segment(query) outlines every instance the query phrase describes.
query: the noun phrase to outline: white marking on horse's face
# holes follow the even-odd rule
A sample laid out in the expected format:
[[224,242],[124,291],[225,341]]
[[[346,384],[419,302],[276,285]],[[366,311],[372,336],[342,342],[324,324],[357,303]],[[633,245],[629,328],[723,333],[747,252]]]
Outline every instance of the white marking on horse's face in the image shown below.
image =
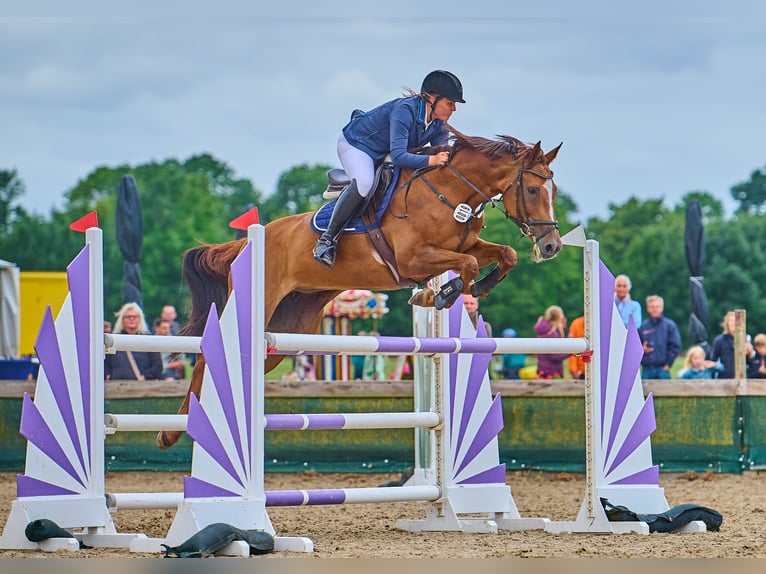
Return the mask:
[[553,179],[546,179],[543,187],[547,190],[549,198],[549,205],[550,205],[549,209],[550,221],[555,221],[553,201]]

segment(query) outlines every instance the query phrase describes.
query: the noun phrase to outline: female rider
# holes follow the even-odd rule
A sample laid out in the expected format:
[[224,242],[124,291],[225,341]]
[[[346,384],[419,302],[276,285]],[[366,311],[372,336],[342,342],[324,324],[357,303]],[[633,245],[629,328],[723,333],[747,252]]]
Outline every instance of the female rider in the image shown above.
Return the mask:
[[447,143],[449,137],[446,123],[456,108],[456,102],[464,103],[462,84],[455,75],[447,71],[435,70],[425,77],[419,94],[414,94],[389,101],[368,112],[354,110],[350,121],[342,130],[338,140],[337,148],[340,161],[351,182],[338,197],[326,231],[319,237],[313,251],[315,259],[329,268],[334,267],[338,239],[351,218],[361,214],[367,197],[372,188],[376,163],[382,160],[390,153],[394,167],[413,169],[446,164],[450,155],[446,151],[431,155],[419,155],[407,152],[408,148],[418,147],[426,144],[441,145]]

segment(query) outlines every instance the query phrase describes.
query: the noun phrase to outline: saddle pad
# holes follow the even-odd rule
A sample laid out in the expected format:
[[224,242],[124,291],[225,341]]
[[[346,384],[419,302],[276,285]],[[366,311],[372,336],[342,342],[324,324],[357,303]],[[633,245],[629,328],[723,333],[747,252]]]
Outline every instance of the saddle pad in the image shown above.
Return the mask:
[[[392,198],[394,189],[398,179],[399,172],[399,168],[394,168],[391,181],[383,196],[381,203],[375,213],[375,223],[367,226],[363,223],[361,215],[352,219],[344,229],[344,233],[351,234],[365,233],[368,229],[378,227],[381,219],[388,207]],[[323,205],[320,209],[316,211],[310,221],[311,228],[315,233],[320,234],[324,232],[327,228],[336,200],[333,200]]]

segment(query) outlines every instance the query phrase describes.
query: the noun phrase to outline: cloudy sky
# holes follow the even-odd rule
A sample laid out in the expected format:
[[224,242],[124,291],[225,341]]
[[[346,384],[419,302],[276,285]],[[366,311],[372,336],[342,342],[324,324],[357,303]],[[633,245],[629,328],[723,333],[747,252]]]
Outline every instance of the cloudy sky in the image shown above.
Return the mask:
[[622,203],[630,197],[664,198],[669,207],[691,190],[706,190],[721,199],[731,214],[730,186],[748,180],[752,171],[766,166],[766,43],[763,15],[747,10],[726,14],[701,8],[699,3],[664,2],[639,13],[598,15],[598,10],[581,11],[562,2],[558,11],[544,11],[538,6],[510,13],[511,2],[424,2],[422,7],[364,14],[357,4],[325,14],[315,2],[286,2],[289,7],[256,11],[256,3],[218,2],[216,12],[191,2],[148,3],[131,13],[112,13],[99,2],[79,0],[60,8],[56,2],[9,4],[0,9],[0,169],[15,168],[28,189],[21,203],[42,215],[64,202],[64,194],[98,166],[132,165],[210,152],[269,195],[281,173],[300,163],[338,164],[334,141],[353,108],[367,109],[401,94],[405,87],[418,88],[423,76],[432,69],[446,68],[462,78],[467,104],[459,106],[451,122],[464,133],[489,137],[505,133],[530,142],[541,140],[545,149],[565,143],[554,165],[557,184],[575,199],[582,217],[607,215],[609,202]]

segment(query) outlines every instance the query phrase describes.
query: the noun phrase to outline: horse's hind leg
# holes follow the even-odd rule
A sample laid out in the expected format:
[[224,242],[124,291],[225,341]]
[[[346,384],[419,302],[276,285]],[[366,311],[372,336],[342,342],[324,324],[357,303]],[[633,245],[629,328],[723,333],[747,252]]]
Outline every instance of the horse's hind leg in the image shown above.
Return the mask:
[[[191,380],[184,399],[178,410],[178,414],[188,414],[190,396],[192,392],[199,398],[204,374],[205,362],[202,354],[198,354],[192,375]],[[157,436],[156,440],[159,448],[165,450],[175,445],[182,435],[184,431],[160,431]]]

